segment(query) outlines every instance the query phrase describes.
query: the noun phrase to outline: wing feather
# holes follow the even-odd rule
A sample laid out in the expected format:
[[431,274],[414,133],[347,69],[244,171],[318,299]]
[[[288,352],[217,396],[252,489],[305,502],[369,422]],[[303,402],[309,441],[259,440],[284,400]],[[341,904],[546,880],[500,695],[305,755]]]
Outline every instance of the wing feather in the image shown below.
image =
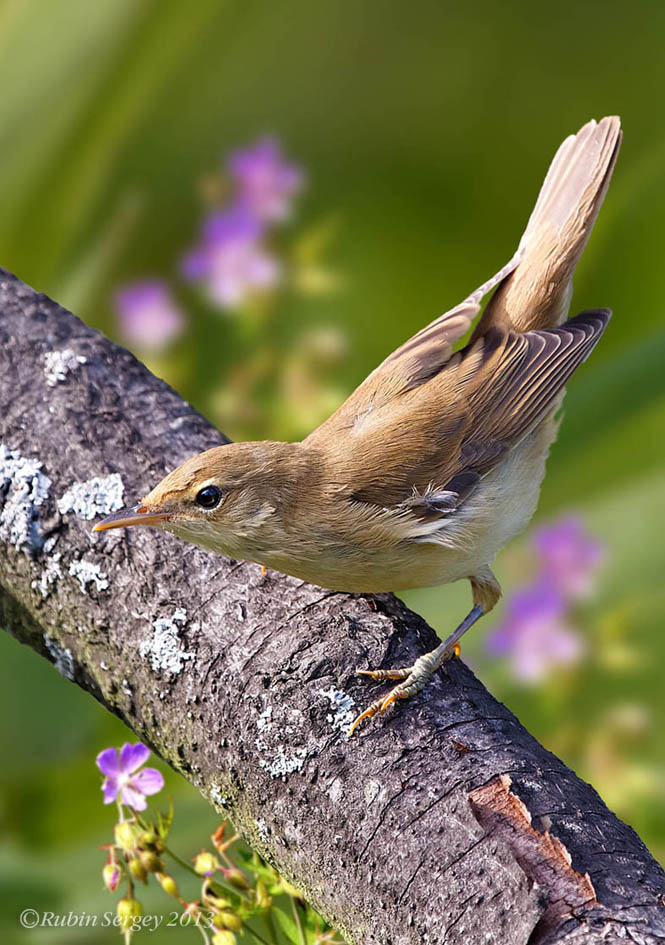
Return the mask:
[[[485,475],[553,410],[574,370],[586,359],[600,338],[610,318],[609,309],[585,312],[557,328],[525,332],[490,333],[456,354],[436,377],[376,413],[374,421],[355,430],[353,449],[343,449],[344,462],[337,456],[336,468],[345,470],[343,477],[348,484],[349,495],[356,500],[384,507],[398,506],[430,518],[437,514],[437,503],[443,518],[462,505],[481,477]],[[379,451],[382,458],[380,469],[366,459]],[[457,493],[454,501],[447,493]]]
[[511,447],[531,431],[552,407],[576,368],[589,356],[607,325],[611,312],[607,309],[584,312],[555,329],[530,331],[525,333],[508,332],[504,348],[496,357],[497,362],[493,369],[478,372],[476,384],[467,394],[473,417],[471,441],[498,440]]
[[519,264],[523,254],[521,248],[492,278],[483,283],[462,302],[430,323],[387,357],[330,417],[307,438],[306,443],[313,445],[324,439],[349,430],[358,422],[366,419],[369,413],[380,410],[395,398],[419,387],[435,377],[445,366],[452,356],[455,343],[465,335],[479,312],[484,296],[510,275]]

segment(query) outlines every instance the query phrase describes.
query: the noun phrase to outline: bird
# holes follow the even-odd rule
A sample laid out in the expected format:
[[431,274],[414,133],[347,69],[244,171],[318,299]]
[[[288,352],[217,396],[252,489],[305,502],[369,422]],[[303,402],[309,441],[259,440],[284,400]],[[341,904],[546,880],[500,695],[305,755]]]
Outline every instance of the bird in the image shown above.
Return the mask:
[[[471,611],[436,649],[417,658],[411,667],[356,671],[377,680],[392,679],[398,684],[358,715],[351,728],[422,690],[438,668],[459,651],[460,637],[498,602],[502,591],[491,567],[497,553],[528,525],[535,511],[549,450],[557,434],[566,384],[600,339],[610,319],[610,309],[587,310],[569,319],[573,276],[609,186],[623,135],[618,116],[590,121],[559,145],[516,251],[506,265],[452,309],[438,317],[386,357],[334,413],[301,442],[232,442],[193,456],[167,475],[135,506],[119,510],[96,525],[94,531],[140,525],[156,527],[211,552],[257,563],[334,591],[377,593],[444,584],[464,579],[471,583]],[[481,315],[466,344],[460,344]]]

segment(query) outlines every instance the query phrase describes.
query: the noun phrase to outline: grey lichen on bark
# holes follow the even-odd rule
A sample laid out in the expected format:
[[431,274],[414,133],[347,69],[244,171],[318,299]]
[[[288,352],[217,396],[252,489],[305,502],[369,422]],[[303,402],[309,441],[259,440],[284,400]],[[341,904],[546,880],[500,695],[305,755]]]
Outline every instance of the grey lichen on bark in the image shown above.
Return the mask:
[[491,696],[460,659],[450,662],[419,697],[346,739],[347,723],[377,690],[355,676],[356,666],[406,665],[437,642],[431,628],[394,598],[333,593],[249,564],[209,555],[149,529],[91,535],[92,519],[144,495],[165,472],[196,452],[225,441],[222,435],[134,358],[44,296],[0,270],[0,619],[3,627],[53,662],[62,675],[89,691],[201,791],[352,943],[449,943],[652,942],[665,940],[665,875],[633,831],[609,812],[595,792],[524,730],[515,717]]

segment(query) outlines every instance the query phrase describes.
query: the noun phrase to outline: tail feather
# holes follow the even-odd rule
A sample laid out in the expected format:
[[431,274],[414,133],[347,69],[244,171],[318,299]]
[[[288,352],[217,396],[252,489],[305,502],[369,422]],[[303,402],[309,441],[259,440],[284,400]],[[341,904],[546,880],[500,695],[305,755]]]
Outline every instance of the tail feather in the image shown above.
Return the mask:
[[599,122],[589,121],[577,134],[564,139],[551,164],[520,244],[521,261],[513,274],[501,285],[488,305],[476,334],[483,334],[491,324],[500,323],[519,331],[551,328],[560,324],[567,318],[572,286],[572,277],[589,237],[609,184],[621,142],[620,120],[616,117],[606,117]]

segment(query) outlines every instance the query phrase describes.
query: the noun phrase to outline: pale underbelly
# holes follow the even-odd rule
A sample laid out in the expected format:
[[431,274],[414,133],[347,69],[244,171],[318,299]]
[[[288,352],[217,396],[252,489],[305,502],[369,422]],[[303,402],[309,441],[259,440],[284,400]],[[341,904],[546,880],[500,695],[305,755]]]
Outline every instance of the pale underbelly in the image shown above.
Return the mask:
[[550,416],[518,445],[485,478],[460,510],[442,521],[441,530],[426,541],[410,540],[382,549],[364,547],[350,548],[346,554],[327,555],[325,550],[303,563],[278,559],[268,562],[269,566],[323,587],[350,592],[385,592],[440,585],[477,575],[490,565],[500,550],[527,527],[536,509],[550,444],[556,436],[557,424]]

